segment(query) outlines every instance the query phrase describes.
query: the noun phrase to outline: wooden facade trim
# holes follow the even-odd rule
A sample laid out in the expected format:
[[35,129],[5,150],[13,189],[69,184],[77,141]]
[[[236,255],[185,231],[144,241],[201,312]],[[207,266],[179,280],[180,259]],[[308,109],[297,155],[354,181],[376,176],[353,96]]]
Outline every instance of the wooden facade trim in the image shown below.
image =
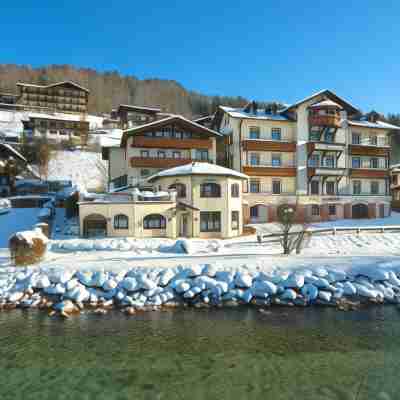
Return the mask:
[[389,172],[388,170],[384,170],[364,169],[350,169],[350,177],[355,178],[388,178],[389,176]]
[[350,145],[349,148],[349,154],[353,155],[366,156],[388,156],[390,153],[390,147],[377,147],[373,146],[355,145]]
[[212,149],[212,140],[208,138],[206,139],[183,139],[155,137],[134,136],[132,140],[131,147],[146,148],[156,148],[179,149]]
[[242,144],[245,151],[266,151],[287,152],[296,152],[296,143],[290,142],[269,141],[265,140],[256,140],[250,139],[252,140],[243,140]]
[[296,177],[296,168],[286,167],[288,168],[280,167],[245,167],[247,166],[243,167],[243,173],[248,175],[251,176],[262,176],[283,177]]
[[340,116],[338,115],[310,115],[309,117],[309,121],[310,125],[315,126],[326,126],[340,128]]
[[134,168],[136,167],[159,168],[165,169],[179,166],[191,163],[193,160],[189,158],[161,158],[139,157],[130,157],[130,166]]

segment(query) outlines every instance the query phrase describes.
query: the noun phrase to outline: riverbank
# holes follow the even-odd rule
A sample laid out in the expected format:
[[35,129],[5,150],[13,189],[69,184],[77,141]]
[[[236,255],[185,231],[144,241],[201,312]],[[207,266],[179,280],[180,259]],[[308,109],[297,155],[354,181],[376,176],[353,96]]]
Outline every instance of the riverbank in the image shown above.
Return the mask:
[[0,271],[0,309],[6,310],[16,308],[32,309],[37,308],[47,310],[52,315],[58,314],[65,317],[88,310],[105,315],[110,309],[118,309],[128,314],[167,308],[192,307],[199,308],[252,306],[263,309],[272,306],[326,306],[346,310],[357,308],[365,304],[400,304],[400,267],[392,263],[370,266],[355,266],[347,270],[328,268],[320,266],[307,269],[299,268],[292,270],[264,270],[250,265],[231,268],[214,263],[212,264],[197,264],[172,268],[152,268],[137,267],[115,271],[99,270],[93,271],[82,268],[77,270],[51,267],[27,267],[23,268],[7,267]]

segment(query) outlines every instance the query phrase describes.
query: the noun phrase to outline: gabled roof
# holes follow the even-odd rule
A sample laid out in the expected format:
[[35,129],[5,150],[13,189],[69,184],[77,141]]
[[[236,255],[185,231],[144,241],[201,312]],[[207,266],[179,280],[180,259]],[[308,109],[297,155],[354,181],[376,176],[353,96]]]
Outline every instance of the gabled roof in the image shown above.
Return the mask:
[[337,103],[333,101],[328,99],[329,100],[324,100],[317,103],[312,104],[310,107],[314,108],[323,107],[336,107],[342,109],[343,107]]
[[125,147],[126,143],[127,137],[132,136],[136,134],[146,132],[172,124],[178,124],[185,127],[193,132],[211,135],[221,137],[221,134],[213,130],[199,124],[193,121],[191,121],[179,115],[173,115],[166,118],[135,127],[130,128],[124,131],[121,140],[121,147]]
[[358,121],[360,120],[348,120],[349,125],[359,127],[378,129],[379,129],[400,130],[400,127],[383,121],[369,122],[371,121],[364,120]]
[[207,121],[211,121],[214,117],[214,115],[212,114],[209,115],[193,119],[193,121],[198,123],[200,122]]
[[14,157],[25,163],[27,163],[27,161],[25,157],[10,145],[6,143],[0,143],[0,150],[2,149],[7,153],[8,153]]
[[42,88],[49,88],[65,84],[69,84],[87,92],[90,90],[72,81],[61,81],[63,82],[59,82],[47,85],[31,84],[30,83],[18,82],[15,84],[18,86],[24,86]]
[[351,113],[354,114],[360,113],[360,110],[358,109],[350,103],[338,96],[333,92],[329,90],[325,89],[325,90],[320,91],[293,104],[281,111],[284,112],[290,111],[296,108],[302,104],[311,100],[314,98],[321,96],[324,96],[338,104]]
[[218,165],[204,162],[193,162],[188,164],[168,169],[161,171],[147,179],[150,183],[151,182],[158,179],[164,177],[184,176],[197,175],[208,175],[225,176],[229,176],[240,179],[248,179],[248,176],[244,174],[228,168],[222,167]]

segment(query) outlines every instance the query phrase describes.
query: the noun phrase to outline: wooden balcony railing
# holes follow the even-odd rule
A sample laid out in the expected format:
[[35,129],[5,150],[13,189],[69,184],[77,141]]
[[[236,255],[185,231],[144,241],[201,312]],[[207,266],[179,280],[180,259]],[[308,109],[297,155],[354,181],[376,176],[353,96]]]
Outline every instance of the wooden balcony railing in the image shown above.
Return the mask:
[[389,176],[389,172],[388,170],[370,169],[363,169],[359,168],[361,169],[350,169],[350,177],[355,178],[388,178]]
[[388,156],[390,152],[390,147],[382,147],[363,145],[350,145],[349,148],[349,152],[351,155],[370,156]]
[[132,142],[131,147],[147,148],[158,148],[181,149],[212,149],[212,139],[181,139],[173,138],[153,137],[135,136]]
[[191,163],[193,160],[189,158],[162,158],[140,157],[130,157],[130,163],[131,167],[138,167],[157,168],[161,168],[163,169],[175,167]]
[[265,176],[286,177],[296,177],[296,167],[271,167],[251,166],[244,166],[242,172],[250,176]]
[[244,151],[267,151],[288,152],[296,152],[296,143],[288,142],[273,141],[265,140],[260,140],[251,139],[242,141]]

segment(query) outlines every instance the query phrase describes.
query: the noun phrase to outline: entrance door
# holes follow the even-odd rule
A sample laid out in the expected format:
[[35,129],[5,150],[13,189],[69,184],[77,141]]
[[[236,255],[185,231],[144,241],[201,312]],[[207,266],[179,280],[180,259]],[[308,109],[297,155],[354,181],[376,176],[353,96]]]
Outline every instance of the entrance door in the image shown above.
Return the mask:
[[379,207],[379,216],[380,218],[384,218],[385,216],[385,206],[384,204],[380,204]]
[[188,218],[187,214],[183,214],[181,217],[180,232],[180,236],[185,237],[189,236],[188,235]]
[[355,219],[364,219],[368,218],[368,209],[367,205],[363,204],[357,204],[352,206],[352,218]]

